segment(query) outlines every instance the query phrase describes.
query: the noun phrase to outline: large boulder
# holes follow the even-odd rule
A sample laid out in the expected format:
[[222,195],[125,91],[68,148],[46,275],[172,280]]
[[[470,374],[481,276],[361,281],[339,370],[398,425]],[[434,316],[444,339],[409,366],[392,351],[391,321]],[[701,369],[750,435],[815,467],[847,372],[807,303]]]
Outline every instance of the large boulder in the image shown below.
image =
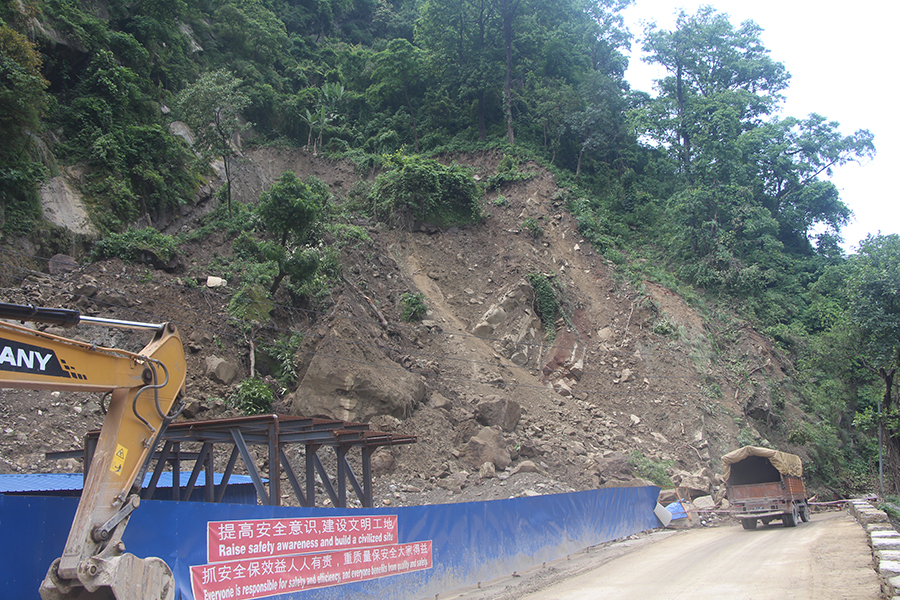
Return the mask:
[[234,382],[238,374],[238,369],[234,364],[222,358],[215,356],[210,356],[205,359],[206,373],[209,378],[218,383],[224,385],[229,385]]
[[711,494],[712,488],[710,476],[708,469],[704,469],[696,473],[680,472],[672,476],[672,479],[680,493],[691,499],[701,496],[706,496]]
[[368,330],[365,323],[357,325],[353,320],[337,319],[313,350],[313,355],[299,386],[288,398],[293,415],[318,416],[341,420],[365,422],[379,415],[390,415],[397,418],[407,418],[425,397],[426,391],[424,377],[405,370],[401,365],[391,360],[373,343],[364,342],[373,339],[376,332]]
[[[45,182],[40,188],[40,199],[44,218],[54,224],[67,229],[75,233],[94,238],[100,237],[90,218],[84,199],[66,175],[58,175]],[[77,178],[77,173],[72,174]]]
[[693,499],[692,503],[695,508],[699,510],[710,510],[714,508],[716,504],[712,496],[700,496]]
[[371,467],[373,475],[380,476],[388,473],[393,470],[395,464],[395,460],[389,448],[385,447],[382,447],[375,452],[371,458]]
[[80,265],[73,257],[62,254],[55,254],[50,260],[48,264],[50,274],[55,276],[60,275],[65,275],[78,269]]
[[505,445],[500,429],[496,427],[484,427],[477,435],[471,438],[467,445],[465,458],[466,462],[476,468],[480,468],[486,462],[492,462],[497,470],[505,470],[511,463],[510,455]]
[[485,426],[498,426],[503,430],[509,432],[513,431],[516,427],[521,417],[522,411],[521,407],[517,402],[495,395],[486,397],[484,401],[475,406],[475,419],[481,424]]
[[626,455],[620,452],[613,452],[605,456],[588,463],[587,470],[592,473],[592,478],[595,486],[599,488],[624,487],[632,487],[650,485],[653,484],[635,475]]

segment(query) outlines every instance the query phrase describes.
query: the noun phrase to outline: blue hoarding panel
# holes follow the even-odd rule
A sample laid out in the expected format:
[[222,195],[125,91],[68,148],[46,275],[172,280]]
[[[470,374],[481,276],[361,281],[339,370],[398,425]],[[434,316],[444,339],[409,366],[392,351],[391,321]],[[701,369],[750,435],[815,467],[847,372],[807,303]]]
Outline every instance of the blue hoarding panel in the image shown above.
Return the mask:
[[[396,517],[398,544],[430,541],[432,568],[337,586],[270,596],[279,599],[315,600],[342,597],[419,599],[487,580],[570,554],[584,548],[659,526],[654,513],[658,492],[657,487],[617,488],[484,502],[373,509],[333,509],[257,506],[157,501],[143,501],[129,523],[124,539],[128,551],[140,557],[159,556],[171,566],[176,578],[179,599],[192,599],[191,568],[207,564],[207,523],[213,521],[247,521],[265,519],[306,519],[316,517]],[[0,496],[0,587],[0,598],[38,598],[37,590],[51,561],[61,554],[78,499]]]

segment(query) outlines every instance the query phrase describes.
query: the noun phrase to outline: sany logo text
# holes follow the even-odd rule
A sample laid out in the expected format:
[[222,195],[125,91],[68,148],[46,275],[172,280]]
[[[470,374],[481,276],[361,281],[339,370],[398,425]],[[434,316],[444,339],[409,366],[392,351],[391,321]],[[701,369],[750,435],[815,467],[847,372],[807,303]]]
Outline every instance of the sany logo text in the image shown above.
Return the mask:
[[48,363],[53,355],[50,353],[45,354],[32,350],[26,350],[22,348],[15,349],[9,346],[4,346],[0,352],[0,365],[8,364],[19,369],[23,369],[34,370],[36,364],[39,371],[45,371]]

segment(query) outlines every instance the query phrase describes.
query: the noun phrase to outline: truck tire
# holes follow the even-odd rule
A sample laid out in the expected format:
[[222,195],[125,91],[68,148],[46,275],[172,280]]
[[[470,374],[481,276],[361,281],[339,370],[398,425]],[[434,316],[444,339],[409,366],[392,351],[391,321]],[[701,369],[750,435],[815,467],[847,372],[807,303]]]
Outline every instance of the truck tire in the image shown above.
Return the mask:
[[810,521],[810,513],[809,506],[805,501],[800,507],[799,514],[800,518],[804,523]]
[[798,509],[796,505],[792,505],[792,512],[783,514],[782,520],[784,527],[796,527],[798,523],[799,518],[799,514]]
[[758,520],[755,518],[746,518],[741,520],[742,526],[745,530],[752,530],[756,529]]

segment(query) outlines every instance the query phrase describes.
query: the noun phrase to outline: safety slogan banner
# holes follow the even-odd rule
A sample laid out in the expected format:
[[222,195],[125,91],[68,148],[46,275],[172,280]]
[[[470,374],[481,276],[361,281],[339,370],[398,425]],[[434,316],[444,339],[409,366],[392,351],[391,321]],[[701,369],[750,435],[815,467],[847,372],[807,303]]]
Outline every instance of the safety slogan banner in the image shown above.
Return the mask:
[[392,515],[373,516],[341,516],[321,518],[275,519],[209,522],[207,529],[209,564],[190,567],[192,589],[195,600],[247,600],[373,579],[432,568],[432,546],[430,540],[397,545],[397,517]]
[[271,519],[239,521],[209,522],[207,528],[208,550],[208,563],[214,563],[242,558],[291,555],[320,551],[395,544],[397,540],[397,515],[379,515],[375,516],[341,516],[318,518]]

